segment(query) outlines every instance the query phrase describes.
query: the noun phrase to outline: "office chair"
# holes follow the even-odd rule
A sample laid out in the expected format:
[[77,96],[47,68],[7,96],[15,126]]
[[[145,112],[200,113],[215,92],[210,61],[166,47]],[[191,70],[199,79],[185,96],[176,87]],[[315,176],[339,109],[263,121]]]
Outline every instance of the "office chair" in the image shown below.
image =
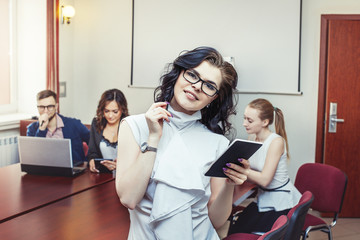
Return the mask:
[[[83,150],[86,157],[89,149],[89,148],[87,143],[85,142],[83,142]],[[91,129],[91,125],[89,124],[84,124],[90,131]]]
[[303,239],[306,239],[310,231],[320,230],[328,234],[328,239],[332,240],[332,235],[331,228],[335,226],[339,214],[341,210],[347,184],[347,178],[346,174],[337,168],[329,165],[317,163],[306,163],[300,167],[297,173],[294,185],[302,194],[306,191],[311,191],[314,196],[314,200],[311,206],[312,209],[320,212],[329,213],[333,213],[334,215],[332,222],[328,225],[324,220],[311,214],[307,214],[303,230]]
[[256,240],[254,239],[261,240],[278,240],[283,239],[285,233],[287,229],[289,222],[288,217],[285,215],[281,215],[274,223],[270,231],[267,232],[262,235],[253,234],[245,233],[238,233],[232,234],[223,239],[224,240]]
[[83,146],[83,150],[86,157],[89,149],[89,148],[86,142],[83,142],[82,144]]
[[20,136],[26,136],[27,130],[27,126],[31,124],[33,122],[38,121],[35,119],[28,119],[26,120],[20,120],[20,125],[19,129],[20,133]]
[[306,216],[311,205],[314,199],[314,198],[313,194],[309,191],[305,191],[300,199],[298,204],[293,207],[288,213],[287,216],[289,220],[289,224],[287,229],[285,233],[284,240],[298,240],[301,238]]

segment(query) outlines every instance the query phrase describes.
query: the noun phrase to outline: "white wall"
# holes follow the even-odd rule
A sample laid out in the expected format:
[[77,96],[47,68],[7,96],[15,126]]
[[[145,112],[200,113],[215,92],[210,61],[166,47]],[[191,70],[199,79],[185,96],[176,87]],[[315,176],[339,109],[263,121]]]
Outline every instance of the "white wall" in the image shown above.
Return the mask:
[[36,103],[36,94],[41,90],[45,89],[46,85],[46,0],[34,0],[30,1],[26,0],[17,0],[16,8],[17,18],[16,17],[17,27],[17,51],[16,60],[17,64],[18,92],[18,100],[19,102],[18,111],[24,113],[37,114]]
[[[72,112],[72,105],[74,97],[73,95],[74,91],[72,91],[74,88],[73,74],[75,66],[74,63],[74,35],[73,37],[74,31],[74,24],[70,23],[71,24],[62,24],[60,18],[59,23],[59,76],[60,82],[66,82],[66,98],[60,98],[60,112],[65,115],[72,116],[72,114],[66,114]],[[59,3],[60,6],[65,5],[69,5],[74,6],[74,0],[60,0]],[[76,11],[75,16],[78,15]]]
[[[90,123],[95,113],[99,98],[104,91],[111,88],[120,88],[126,95],[131,113],[140,112],[144,110],[141,106],[138,111],[135,108],[139,95],[143,99],[151,99],[151,90],[143,91],[136,89],[128,89],[127,87],[130,81],[131,47],[131,1],[119,1],[109,0],[105,1],[89,0],[74,0],[74,6],[76,10],[76,14],[71,24],[66,26],[61,26],[60,30],[72,28],[72,33],[60,31],[60,40],[66,35],[67,39],[72,37],[72,41],[66,45],[62,42],[60,44],[60,49],[73,49],[73,59],[66,63],[60,58],[61,63],[69,65],[73,63],[72,67],[68,66],[67,69],[72,68],[72,79],[65,79],[64,76],[70,74],[60,71],[60,81],[67,81],[67,90],[69,94],[67,98],[61,98],[60,103],[61,113],[79,118],[85,123]],[[71,101],[67,100],[71,97]]]
[[[71,33],[63,31],[65,27],[60,28],[60,40],[65,36],[71,40],[60,43],[60,49],[72,51],[73,59],[68,55],[66,63],[60,60],[61,64],[70,66],[61,66],[66,72],[60,72],[60,81],[67,81],[67,87],[68,97],[61,99],[61,110],[63,114],[80,118],[84,123],[89,123],[94,115],[100,94],[107,89],[115,87],[121,89],[128,99],[130,114],[137,114],[145,111],[153,101],[153,89],[129,88],[131,60],[131,25],[132,15],[131,1],[117,0],[98,1],[94,0],[73,0],[76,10],[76,14],[70,26],[65,26],[74,29]],[[356,0],[303,0],[303,16],[301,58],[301,86],[302,96],[243,94],[239,95],[238,115],[232,118],[234,125],[238,131],[238,137],[246,138],[242,125],[243,110],[248,102],[258,97],[267,98],[277,107],[283,110],[285,118],[290,147],[291,159],[289,163],[290,177],[294,179],[298,167],[306,162],[314,162],[315,154],[319,60],[320,24],[320,14],[360,14],[360,2]]]

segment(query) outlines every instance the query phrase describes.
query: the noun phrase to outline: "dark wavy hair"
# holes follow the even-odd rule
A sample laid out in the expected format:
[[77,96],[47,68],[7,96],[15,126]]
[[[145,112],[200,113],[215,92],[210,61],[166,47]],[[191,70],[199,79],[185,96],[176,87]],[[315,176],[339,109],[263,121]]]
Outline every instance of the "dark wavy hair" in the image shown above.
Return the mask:
[[99,101],[96,113],[96,128],[99,133],[104,129],[107,123],[107,121],[105,117],[104,116],[104,111],[105,107],[108,103],[112,101],[116,101],[117,104],[122,113],[120,120],[129,115],[128,110],[127,101],[123,93],[118,89],[109,89],[103,93]]
[[160,77],[161,85],[156,88],[154,94],[154,98],[155,102],[164,101],[170,102],[174,95],[174,87],[177,80],[183,70],[191,69],[196,67],[204,61],[206,61],[220,70],[222,79],[217,98],[212,101],[210,105],[201,109],[202,117],[201,121],[207,128],[213,132],[225,135],[232,129],[231,124],[228,119],[231,114],[236,114],[235,108],[237,103],[237,99],[234,93],[236,89],[238,79],[237,72],[231,64],[223,60],[222,56],[216,49],[209,47],[199,47],[189,51],[184,51],[173,61],[175,62],[169,64],[166,73]]

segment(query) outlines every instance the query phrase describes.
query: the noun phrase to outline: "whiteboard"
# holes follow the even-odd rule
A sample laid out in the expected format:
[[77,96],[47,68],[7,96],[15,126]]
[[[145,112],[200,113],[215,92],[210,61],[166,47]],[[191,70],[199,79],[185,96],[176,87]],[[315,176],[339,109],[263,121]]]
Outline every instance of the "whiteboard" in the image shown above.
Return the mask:
[[132,57],[131,86],[138,87],[155,87],[159,85],[159,79],[168,63],[172,62],[182,50],[191,50],[199,46],[207,46],[214,47],[225,57],[232,57],[239,77],[237,88],[239,91],[272,92],[299,92],[299,58],[301,11],[301,0],[166,0],[133,0],[133,34]]

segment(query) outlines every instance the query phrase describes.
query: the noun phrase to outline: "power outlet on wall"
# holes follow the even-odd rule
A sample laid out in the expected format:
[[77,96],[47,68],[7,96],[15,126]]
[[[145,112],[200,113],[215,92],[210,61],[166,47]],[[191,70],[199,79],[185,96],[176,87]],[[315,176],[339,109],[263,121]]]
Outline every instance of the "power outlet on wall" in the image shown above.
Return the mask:
[[66,82],[59,82],[59,97],[66,97]]

